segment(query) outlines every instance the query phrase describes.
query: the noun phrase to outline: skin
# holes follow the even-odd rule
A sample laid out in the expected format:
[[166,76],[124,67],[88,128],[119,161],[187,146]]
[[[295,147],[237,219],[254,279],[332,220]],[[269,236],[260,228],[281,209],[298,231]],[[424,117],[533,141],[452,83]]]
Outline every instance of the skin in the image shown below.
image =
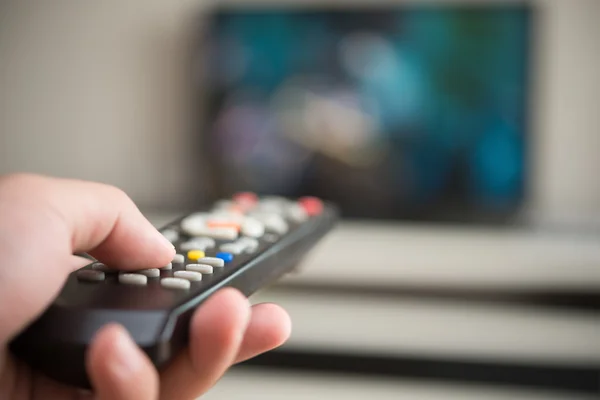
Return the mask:
[[232,365],[277,347],[286,341],[290,334],[291,322],[285,311],[272,303],[252,306],[244,296],[233,289],[224,289],[213,295],[195,313],[190,326],[190,346],[166,370],[159,374],[142,351],[133,342],[124,328],[115,324],[106,325],[97,332],[87,354],[86,365],[94,388],[93,392],[84,392],[47,379],[10,356],[6,344],[30,322],[39,315],[58,293],[69,273],[89,262],[72,254],[85,251],[101,261],[124,270],[159,267],[170,262],[175,252],[172,246],[143,216],[126,194],[116,188],[104,184],[27,174],[14,174],[0,178],[0,301],[0,398],[19,400],[32,399],[86,399],[111,400],[194,399],[209,391]]

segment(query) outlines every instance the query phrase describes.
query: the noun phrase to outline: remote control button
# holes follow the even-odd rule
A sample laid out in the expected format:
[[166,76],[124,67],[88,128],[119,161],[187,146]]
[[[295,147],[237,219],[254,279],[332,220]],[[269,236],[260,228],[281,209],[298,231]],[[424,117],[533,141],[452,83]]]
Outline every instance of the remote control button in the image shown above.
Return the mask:
[[98,262],[96,262],[91,265],[92,270],[101,271],[105,273],[117,272],[116,271],[116,270],[105,265],[105,264]]
[[206,264],[189,264],[186,266],[186,270],[198,272],[202,274],[212,274],[213,272],[213,266]]
[[256,207],[256,210],[260,212],[267,213],[275,213],[280,214],[283,210],[283,203],[274,201],[269,201],[263,200],[265,201],[261,201]]
[[172,243],[176,242],[179,238],[179,233],[176,231],[172,229],[166,229],[161,232],[164,237],[169,241]]
[[252,238],[248,237],[242,237],[235,243],[237,243],[244,246],[244,250],[248,253],[252,253],[256,251],[259,247],[259,243],[257,239]]
[[183,264],[185,261],[185,256],[181,254],[176,254],[173,259],[172,262],[172,263],[179,264]]
[[153,269],[147,269],[139,270],[135,271],[136,273],[144,275],[147,277],[152,278],[159,277],[160,275],[160,270],[156,268],[151,268]]
[[258,220],[263,223],[267,231],[275,232],[281,235],[286,233],[288,229],[288,225],[287,224],[281,215],[271,212],[256,212],[258,213],[253,213],[250,216]]
[[183,219],[180,224],[182,230],[188,234],[194,236],[201,236],[201,234],[196,234],[197,231],[201,230],[206,228],[206,221],[211,215],[207,213],[194,213]]
[[309,216],[314,216],[320,214],[323,210],[323,204],[321,200],[315,197],[306,196],[308,197],[303,197],[298,200],[299,203],[304,209]]
[[242,244],[240,246],[240,244],[236,242],[237,243],[227,243],[220,246],[220,250],[224,252],[228,252],[236,255],[240,254],[244,251],[246,246]]
[[202,274],[198,272],[189,270],[184,270],[186,271],[181,270],[183,271],[176,271],[174,274],[175,277],[185,279],[191,281],[201,281],[202,279]]
[[205,257],[205,255],[204,251],[196,250],[192,250],[187,253],[187,255],[188,259],[196,261],[197,260],[201,258]]
[[171,270],[172,268],[172,263],[170,263],[160,268],[160,270]]
[[265,222],[265,226],[268,231],[274,232],[281,235],[286,233],[288,230],[288,226],[284,219],[277,215],[271,215]]
[[119,274],[118,278],[119,282],[123,284],[138,285],[146,285],[147,283],[147,276],[143,275],[144,274],[130,273],[122,273],[124,274]]
[[180,278],[174,278],[169,277],[161,279],[161,285],[166,288],[175,289],[181,289],[185,290],[189,289],[191,285],[189,280]]
[[286,217],[297,223],[301,223],[307,220],[309,216],[308,214],[303,207],[299,204],[293,204],[288,207],[286,211]]
[[251,192],[238,192],[240,193],[236,193],[233,197],[233,200],[238,203],[250,203],[254,204],[258,202],[258,197],[255,193]]
[[267,234],[262,238],[266,241],[270,243],[274,243],[278,241],[279,239],[279,237],[277,235],[273,234]]
[[200,264],[206,264],[215,267],[223,267],[224,265],[224,260],[220,258],[214,257],[204,257],[196,261]]
[[210,228],[227,228],[236,229],[238,232],[241,228],[239,223],[230,221],[224,221],[216,220],[214,221],[212,220],[207,222],[207,226]]
[[222,240],[235,240],[238,236],[238,231],[236,228],[224,227],[219,227],[213,228],[206,226],[194,231],[193,235],[198,236],[204,236],[215,239]]
[[250,218],[246,218],[241,227],[241,234],[245,236],[256,238],[261,237],[265,233],[265,227],[263,223],[256,219],[248,217]]
[[229,209],[227,210],[220,210],[212,212],[210,216],[207,219],[207,223],[221,223],[228,224],[226,223],[236,224],[240,224],[244,220],[244,216],[242,212],[238,210],[239,211],[233,211]]
[[233,259],[233,254],[232,254],[228,252],[220,252],[216,254],[216,258],[220,258],[221,259],[226,263],[231,262]]
[[196,250],[200,250],[204,251],[209,248],[215,247],[215,240],[210,238],[204,237],[200,238],[195,238],[185,242],[180,245],[180,247],[183,251]]
[[251,192],[242,192],[234,195],[233,200],[241,209],[241,210],[246,212],[254,207],[258,202],[258,196]]
[[77,273],[77,278],[84,281],[94,282],[103,281],[105,278],[105,274],[103,271],[95,270],[91,270],[87,269],[89,270],[79,270]]

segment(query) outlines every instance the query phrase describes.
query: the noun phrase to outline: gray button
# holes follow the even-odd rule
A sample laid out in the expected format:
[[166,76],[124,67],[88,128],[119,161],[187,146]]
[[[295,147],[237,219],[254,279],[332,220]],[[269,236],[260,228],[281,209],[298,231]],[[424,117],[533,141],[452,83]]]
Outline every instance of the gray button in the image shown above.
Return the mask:
[[181,254],[176,254],[173,259],[171,263],[182,264],[185,262],[185,256]]
[[172,268],[172,263],[170,263],[160,268],[162,270],[171,270]]
[[92,270],[86,269],[88,270],[79,270],[77,273],[77,278],[84,281],[88,281],[92,282],[103,281],[105,278],[105,273],[102,271],[96,270]]

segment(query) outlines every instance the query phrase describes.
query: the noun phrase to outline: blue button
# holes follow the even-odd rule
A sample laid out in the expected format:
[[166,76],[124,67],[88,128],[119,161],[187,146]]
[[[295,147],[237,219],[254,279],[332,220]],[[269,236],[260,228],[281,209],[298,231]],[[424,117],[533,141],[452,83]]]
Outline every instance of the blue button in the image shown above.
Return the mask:
[[220,252],[216,254],[216,257],[224,260],[224,262],[231,262],[233,259],[233,254],[226,252]]

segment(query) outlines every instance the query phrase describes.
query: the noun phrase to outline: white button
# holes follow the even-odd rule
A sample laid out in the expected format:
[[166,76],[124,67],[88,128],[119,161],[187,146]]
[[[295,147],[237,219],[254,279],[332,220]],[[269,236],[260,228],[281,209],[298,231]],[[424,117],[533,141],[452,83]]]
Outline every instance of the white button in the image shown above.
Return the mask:
[[173,278],[167,277],[169,278],[164,278],[161,280],[161,284],[163,287],[175,289],[183,289],[185,290],[190,288],[190,281],[186,279],[177,278]]
[[300,223],[305,221],[308,219],[308,215],[302,206],[298,204],[294,204],[292,205],[286,209],[286,215],[287,217],[295,222]]
[[277,235],[272,234],[268,234],[264,236],[264,240],[271,243],[274,243],[279,239]]
[[172,243],[178,240],[179,238],[179,233],[176,231],[172,229],[166,229],[161,232],[164,237],[169,241]]
[[196,236],[204,236],[215,239],[224,240],[235,240],[238,236],[238,231],[236,228],[226,227],[216,227],[212,228],[208,227],[204,227],[204,228],[196,230]]
[[180,245],[181,250],[185,251],[196,250],[200,250],[204,251],[209,248],[215,247],[215,241],[210,238],[204,237],[202,238],[195,238],[185,242]]
[[202,279],[202,274],[198,272],[189,270],[184,270],[186,271],[176,271],[174,274],[175,277],[189,280],[190,281],[201,281]]
[[242,235],[255,238],[260,237],[264,235],[265,227],[263,223],[256,219],[252,218],[246,218],[242,224],[241,231]]
[[218,223],[240,223],[243,221],[244,217],[242,214],[228,211],[215,211],[207,218],[207,222]]
[[286,233],[288,229],[288,225],[282,217],[276,214],[268,214],[263,221],[267,230],[280,234]]
[[105,279],[105,274],[103,271],[95,270],[91,270],[87,269],[89,270],[81,270],[77,272],[77,276],[80,280],[89,281],[101,281]]
[[224,260],[220,258],[212,257],[204,257],[199,259],[196,261],[200,264],[206,264],[210,265],[214,267],[223,267],[224,265]]
[[137,270],[135,271],[136,273],[144,275],[148,277],[152,277],[152,278],[160,276],[160,272],[159,269],[155,268],[151,268],[153,269],[149,269]]
[[170,263],[160,268],[162,270],[171,270],[172,268],[172,263]]
[[180,264],[185,262],[185,256],[181,254],[176,254],[173,258],[172,263]]
[[107,273],[112,272],[116,272],[116,270],[107,266],[106,265],[102,263],[96,262],[97,263],[93,263],[91,267],[93,270],[100,271]]
[[243,237],[239,239],[236,243],[237,243],[244,246],[244,251],[251,253],[256,251],[258,249],[259,243],[256,239],[248,237]]
[[201,236],[197,232],[202,229],[206,228],[206,221],[209,215],[210,214],[204,213],[194,213],[187,217],[182,220],[180,225],[182,230],[190,235],[195,236]]
[[186,267],[187,270],[192,271],[198,272],[202,274],[212,274],[213,272],[213,268],[211,265],[205,264],[188,264]]
[[264,211],[280,213],[284,210],[283,209],[288,202],[287,198],[276,196],[267,196],[260,200],[259,205],[258,203],[257,209]]
[[244,251],[246,246],[242,244],[236,243],[227,243],[220,246],[220,250],[224,252],[228,252],[236,255],[240,254]]
[[147,278],[145,275],[134,273],[122,273],[124,274],[120,274],[118,278],[120,283],[126,284],[137,285],[146,285],[147,283]]
[[283,234],[287,232],[288,226],[284,219],[279,214],[273,213],[269,213],[261,212],[259,213],[252,214],[252,216],[262,222],[265,226],[266,230],[278,233],[279,234]]

